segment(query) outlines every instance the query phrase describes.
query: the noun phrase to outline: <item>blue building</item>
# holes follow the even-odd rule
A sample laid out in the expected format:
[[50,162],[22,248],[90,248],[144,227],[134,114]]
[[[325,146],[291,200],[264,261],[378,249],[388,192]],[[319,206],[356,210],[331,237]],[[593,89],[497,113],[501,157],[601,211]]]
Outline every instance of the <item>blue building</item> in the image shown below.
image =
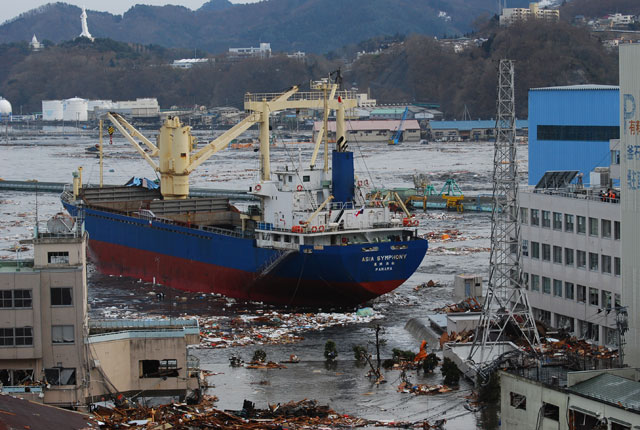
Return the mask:
[[583,180],[586,185],[589,181],[589,173],[596,167],[607,167],[610,163],[609,139],[619,139],[619,90],[618,86],[598,85],[576,85],[567,86],[529,89],[529,185],[535,185],[547,170],[577,170],[583,173]]

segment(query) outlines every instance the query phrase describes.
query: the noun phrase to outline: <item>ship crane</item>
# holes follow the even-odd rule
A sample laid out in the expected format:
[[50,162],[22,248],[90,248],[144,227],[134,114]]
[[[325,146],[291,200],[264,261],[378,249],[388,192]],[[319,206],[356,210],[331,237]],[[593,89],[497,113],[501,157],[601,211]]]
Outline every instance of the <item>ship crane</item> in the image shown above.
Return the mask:
[[[189,195],[189,174],[217,152],[224,149],[236,138],[256,123],[260,123],[260,177],[262,181],[269,181],[271,176],[269,146],[269,117],[272,112],[288,109],[324,109],[326,119],[329,108],[337,111],[337,135],[345,139],[345,110],[357,107],[357,101],[354,95],[345,91],[338,92],[338,83],[330,83],[328,78],[320,81],[312,83],[311,88],[317,90],[306,93],[298,93],[298,87],[294,86],[282,93],[255,94],[247,93],[245,97],[245,110],[250,113],[243,120],[196,152],[197,141],[191,134],[191,128],[182,124],[178,117],[169,117],[161,127],[157,145],[148,139],[120,115],[112,112],[106,114],[106,118],[117,128],[154,170],[159,173],[161,183],[160,190],[163,198],[169,200],[186,199]],[[325,141],[324,154],[324,170],[328,172],[328,148],[326,136],[326,126],[324,126],[315,143],[311,164],[312,169],[315,164],[323,136]],[[138,140],[149,149],[148,154]]]

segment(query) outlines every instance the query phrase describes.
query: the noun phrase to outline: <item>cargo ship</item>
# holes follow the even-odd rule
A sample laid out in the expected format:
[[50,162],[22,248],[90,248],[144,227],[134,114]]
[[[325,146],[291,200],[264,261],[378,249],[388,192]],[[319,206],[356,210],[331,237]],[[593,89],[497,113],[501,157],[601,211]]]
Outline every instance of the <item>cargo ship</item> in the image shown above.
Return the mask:
[[[348,306],[360,304],[395,289],[415,272],[427,252],[428,242],[417,235],[417,222],[399,201],[393,203],[379,198],[367,199],[368,182],[356,179],[352,152],[348,151],[344,131],[345,110],[356,106],[355,93],[340,90],[329,78],[312,84],[310,92],[300,92],[296,86],[280,94],[246,94],[245,100],[246,119],[199,150],[189,127],[182,125],[178,118],[168,118],[160,130],[157,145],[148,140],[121,116],[111,113],[105,115],[160,175],[160,188],[146,187],[143,180],[137,186],[83,187],[81,178],[75,174],[73,189],[62,194],[62,202],[68,212],[82,222],[89,234],[89,255],[99,271],[106,274],[133,277],[187,291],[221,294],[232,298],[277,304],[311,306]],[[189,173],[255,123],[260,125],[260,178],[248,191],[259,203],[241,210],[226,198],[189,198]],[[300,108],[324,109],[325,126],[316,140],[311,162],[305,166],[301,163],[271,172],[269,153],[269,112]],[[336,111],[337,143],[332,151],[330,168],[326,125],[329,109]],[[324,140],[324,167],[315,165]],[[396,212],[396,203],[403,207],[403,212]]]

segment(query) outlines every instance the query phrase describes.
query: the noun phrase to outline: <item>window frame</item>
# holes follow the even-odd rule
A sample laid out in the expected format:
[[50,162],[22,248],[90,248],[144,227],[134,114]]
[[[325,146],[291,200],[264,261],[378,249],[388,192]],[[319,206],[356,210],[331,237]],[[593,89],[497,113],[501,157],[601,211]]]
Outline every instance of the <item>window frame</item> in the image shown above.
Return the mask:
[[[51,307],[70,307],[74,306],[73,301],[73,287],[50,287],[50,303]],[[64,292],[68,290],[69,294],[68,298],[70,299],[70,303],[64,303],[65,296]],[[57,291],[59,290],[60,294],[55,301],[61,303],[54,303],[54,290]]]
[[572,214],[565,214],[564,217],[564,231],[573,233],[575,232],[574,215]]

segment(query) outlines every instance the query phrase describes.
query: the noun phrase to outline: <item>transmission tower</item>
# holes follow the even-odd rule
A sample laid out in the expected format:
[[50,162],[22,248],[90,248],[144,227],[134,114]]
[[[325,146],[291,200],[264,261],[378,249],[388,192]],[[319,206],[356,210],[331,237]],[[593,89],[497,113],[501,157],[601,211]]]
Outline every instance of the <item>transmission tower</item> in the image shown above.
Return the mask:
[[492,205],[490,272],[482,315],[474,337],[474,341],[468,360],[475,362],[477,367],[484,367],[489,359],[496,356],[494,349],[504,347],[504,342],[510,339],[506,336],[521,338],[532,351],[539,345],[539,338],[523,280],[520,240],[518,190],[518,179],[515,134],[514,66],[512,60],[500,60],[499,73],[496,130],[496,138],[494,146],[493,194]]

